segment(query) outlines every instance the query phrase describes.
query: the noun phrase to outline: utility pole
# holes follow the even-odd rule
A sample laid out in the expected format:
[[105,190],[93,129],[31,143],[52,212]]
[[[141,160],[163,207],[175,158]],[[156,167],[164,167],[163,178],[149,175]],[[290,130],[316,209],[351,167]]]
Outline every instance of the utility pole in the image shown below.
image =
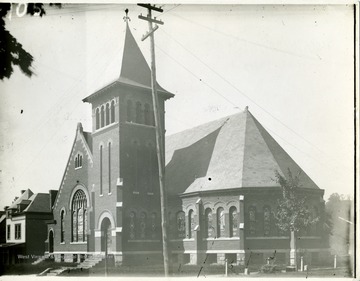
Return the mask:
[[[151,82],[152,90],[153,108],[155,120],[156,142],[158,165],[159,174],[160,192],[161,214],[162,242],[163,247],[163,251],[164,271],[165,277],[169,276],[169,254],[168,249],[167,226],[166,198],[165,191],[165,166],[164,147],[163,130],[159,110],[159,105],[156,86],[156,78],[155,55],[154,37],[154,33],[158,28],[158,24],[163,25],[162,21],[156,19],[156,17],[152,18],[152,10],[162,13],[164,11],[160,8],[149,4],[137,4],[142,7],[147,8],[148,12],[147,16],[139,15],[138,18],[144,20],[148,21],[149,31],[143,36],[141,40],[143,41],[150,36],[151,62]],[[153,28],[153,23],[156,25]]]

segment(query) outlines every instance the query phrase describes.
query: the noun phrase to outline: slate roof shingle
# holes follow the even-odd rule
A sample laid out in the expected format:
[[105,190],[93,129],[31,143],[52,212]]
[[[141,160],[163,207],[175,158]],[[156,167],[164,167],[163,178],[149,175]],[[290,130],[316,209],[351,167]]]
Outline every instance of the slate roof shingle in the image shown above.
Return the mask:
[[203,191],[241,188],[246,187],[254,188],[259,187],[273,187],[278,185],[275,181],[275,170],[279,172],[286,177],[288,168],[295,174],[300,173],[300,181],[303,187],[315,189],[320,189],[272,137],[247,109],[243,112],[219,119],[170,136],[166,137],[166,170],[165,185],[170,195]]

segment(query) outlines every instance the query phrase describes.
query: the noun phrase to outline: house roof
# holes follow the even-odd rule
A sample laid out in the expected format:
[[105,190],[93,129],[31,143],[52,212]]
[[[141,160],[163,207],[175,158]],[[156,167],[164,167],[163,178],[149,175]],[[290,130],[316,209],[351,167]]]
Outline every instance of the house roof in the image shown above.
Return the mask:
[[273,138],[247,109],[243,112],[219,119],[199,126],[167,137],[166,142],[166,184],[169,194],[177,194],[226,189],[266,187],[272,187],[279,186],[274,179],[276,170],[286,178],[288,168],[295,174],[300,173],[300,182],[304,188],[320,189]]
[[9,209],[17,209],[17,205],[22,201],[24,200],[28,200],[33,194],[33,192],[29,189],[28,189],[24,191],[19,198],[16,199],[9,207]]
[[29,205],[25,208],[23,212],[51,212],[50,205],[50,195],[45,193],[35,193],[37,194],[33,194],[29,199],[31,201]]
[[[119,78],[91,95],[83,99],[84,102],[91,102],[92,99],[97,96],[106,88],[111,85],[126,85],[151,90],[151,71],[137,43],[130,30],[128,23],[127,22],[126,27],[125,41],[123,53],[121,69]],[[163,88],[156,82],[157,91],[161,94],[165,95],[166,98],[170,98],[174,96],[174,95]]]

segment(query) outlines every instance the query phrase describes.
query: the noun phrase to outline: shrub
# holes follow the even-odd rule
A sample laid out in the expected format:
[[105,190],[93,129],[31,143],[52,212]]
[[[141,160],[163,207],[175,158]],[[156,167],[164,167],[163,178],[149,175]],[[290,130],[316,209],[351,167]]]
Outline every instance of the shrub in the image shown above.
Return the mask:
[[281,270],[280,266],[273,264],[265,264],[267,265],[263,265],[260,269],[260,272],[263,273],[273,273],[280,272]]

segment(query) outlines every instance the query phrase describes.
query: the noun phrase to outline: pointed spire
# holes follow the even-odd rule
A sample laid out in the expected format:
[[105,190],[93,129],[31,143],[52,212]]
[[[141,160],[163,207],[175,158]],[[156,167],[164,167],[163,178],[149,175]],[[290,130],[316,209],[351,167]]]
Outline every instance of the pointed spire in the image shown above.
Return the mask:
[[149,67],[129,28],[128,21],[126,24],[126,29],[125,42],[123,54],[120,78],[128,79],[140,84],[151,87],[151,72]]
[[[145,59],[134,37],[131,32],[129,25],[128,20],[126,20],[126,31],[124,48],[122,62],[121,70],[120,74],[119,81],[129,84],[133,84],[144,87],[151,88],[151,72],[150,68]],[[172,98],[173,95],[164,89],[157,83],[157,90],[170,94]]]

